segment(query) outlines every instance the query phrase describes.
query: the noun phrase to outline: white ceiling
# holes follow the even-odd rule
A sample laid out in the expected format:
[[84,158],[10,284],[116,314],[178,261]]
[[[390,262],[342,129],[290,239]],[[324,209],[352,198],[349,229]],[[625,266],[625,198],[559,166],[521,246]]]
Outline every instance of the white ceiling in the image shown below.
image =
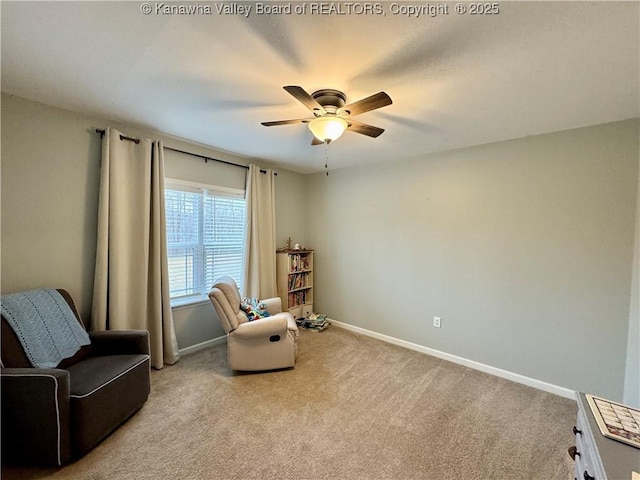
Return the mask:
[[[217,14],[216,7],[224,2],[199,2],[212,8],[212,15],[142,15],[140,2],[1,2],[2,91],[64,108],[163,132],[241,155],[266,160],[299,172],[321,171],[324,165],[325,147],[310,145],[311,134],[304,124],[264,128],[259,122],[309,117],[309,111],[281,88],[285,85],[300,85],[310,93],[323,87],[344,90],[350,103],[382,90],[393,98],[393,105],[357,116],[358,120],[386,129],[377,140],[348,131],[329,148],[330,167],[337,168],[422,155],[434,152],[640,116],[640,4],[636,2],[499,2],[499,15],[457,15],[451,2],[448,15],[409,17],[391,13],[391,2],[382,2],[383,15],[256,15],[256,2],[235,2],[253,8],[249,17]],[[153,10],[163,2],[150,2]],[[425,5],[416,1],[400,5]]]

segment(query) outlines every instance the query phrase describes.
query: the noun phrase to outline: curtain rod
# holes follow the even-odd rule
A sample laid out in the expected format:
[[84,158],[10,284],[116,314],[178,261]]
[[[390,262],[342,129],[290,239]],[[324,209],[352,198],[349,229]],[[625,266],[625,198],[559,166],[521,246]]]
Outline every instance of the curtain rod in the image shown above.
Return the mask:
[[[213,161],[223,163],[229,165],[238,167],[243,168],[248,170],[250,168],[248,166],[210,157],[203,155],[182,150],[177,149],[163,145],[163,149],[169,150],[180,153],[197,157],[204,159],[205,163],[209,161]],[[128,137],[121,134],[120,137],[121,140],[126,140],[131,141],[137,144],[141,141],[136,138]],[[105,133],[105,130],[100,129],[96,129],[96,133],[98,133],[103,137]],[[266,174],[268,171],[261,169],[260,172]],[[278,176],[278,173],[274,171],[274,175]]]

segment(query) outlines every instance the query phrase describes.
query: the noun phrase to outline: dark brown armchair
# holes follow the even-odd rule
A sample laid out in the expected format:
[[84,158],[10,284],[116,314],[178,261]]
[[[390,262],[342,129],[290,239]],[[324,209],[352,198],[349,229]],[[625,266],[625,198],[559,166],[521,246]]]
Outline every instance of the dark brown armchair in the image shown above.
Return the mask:
[[[70,358],[63,359],[55,368],[33,368],[17,336],[3,315],[1,322],[1,384],[2,390],[1,405],[2,463],[14,464],[62,465],[85,454],[144,405],[150,392],[149,336],[147,331],[121,331],[89,332],[90,344],[83,347]],[[85,328],[70,295],[65,290],[59,290],[81,326]]]

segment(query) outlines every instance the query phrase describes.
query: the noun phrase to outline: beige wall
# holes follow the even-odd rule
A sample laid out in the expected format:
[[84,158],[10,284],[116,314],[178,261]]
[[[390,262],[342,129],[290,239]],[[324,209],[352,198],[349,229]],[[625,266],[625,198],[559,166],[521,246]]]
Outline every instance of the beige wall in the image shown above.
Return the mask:
[[[579,389],[617,399],[622,398],[628,335],[636,198],[638,186],[638,120],[554,133],[371,166],[334,171],[329,177],[319,174],[308,177],[308,219],[306,235],[317,252],[315,260],[315,306],[336,320],[574,390]],[[432,328],[433,315],[442,317],[442,328]]]
[[96,218],[100,167],[100,137],[90,129],[100,126],[79,115],[55,109],[2,94],[1,103],[1,143],[2,149],[1,210],[1,285],[3,293],[42,287],[62,287],[71,292],[82,315],[86,318],[91,310],[97,222]]
[[[40,287],[62,287],[71,292],[83,317],[90,319],[97,223],[96,218],[98,195],[101,141],[94,129],[109,126],[118,128],[129,135],[161,139],[168,146],[240,164],[248,164],[250,160],[155,132],[63,110],[4,94],[1,99],[2,121],[1,143],[2,151],[1,210],[1,290],[5,293]],[[166,175],[172,178],[238,188],[244,188],[245,169],[214,162],[205,163],[196,157],[165,151]],[[303,237],[304,176],[280,169],[276,182],[277,239],[285,239],[290,235]],[[218,324],[211,304],[173,310],[180,349],[191,346],[225,334]]]
[[276,179],[277,190],[276,193],[276,209],[277,213],[276,224],[276,243],[277,247],[285,246],[288,238],[291,237],[293,242],[305,245],[306,241],[305,234],[306,216],[306,176],[295,173],[285,170],[279,170]]

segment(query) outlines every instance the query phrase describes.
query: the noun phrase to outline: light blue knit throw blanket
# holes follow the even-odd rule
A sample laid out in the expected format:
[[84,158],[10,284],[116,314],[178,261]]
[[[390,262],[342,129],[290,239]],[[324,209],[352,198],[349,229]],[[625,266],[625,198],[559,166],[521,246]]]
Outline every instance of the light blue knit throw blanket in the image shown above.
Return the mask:
[[34,367],[43,368],[53,368],[59,364],[61,360],[73,356],[82,346],[90,344],[89,336],[79,323],[70,307],[60,293],[54,289],[41,289],[7,295],[0,297],[1,312],[18,337],[28,358]]

